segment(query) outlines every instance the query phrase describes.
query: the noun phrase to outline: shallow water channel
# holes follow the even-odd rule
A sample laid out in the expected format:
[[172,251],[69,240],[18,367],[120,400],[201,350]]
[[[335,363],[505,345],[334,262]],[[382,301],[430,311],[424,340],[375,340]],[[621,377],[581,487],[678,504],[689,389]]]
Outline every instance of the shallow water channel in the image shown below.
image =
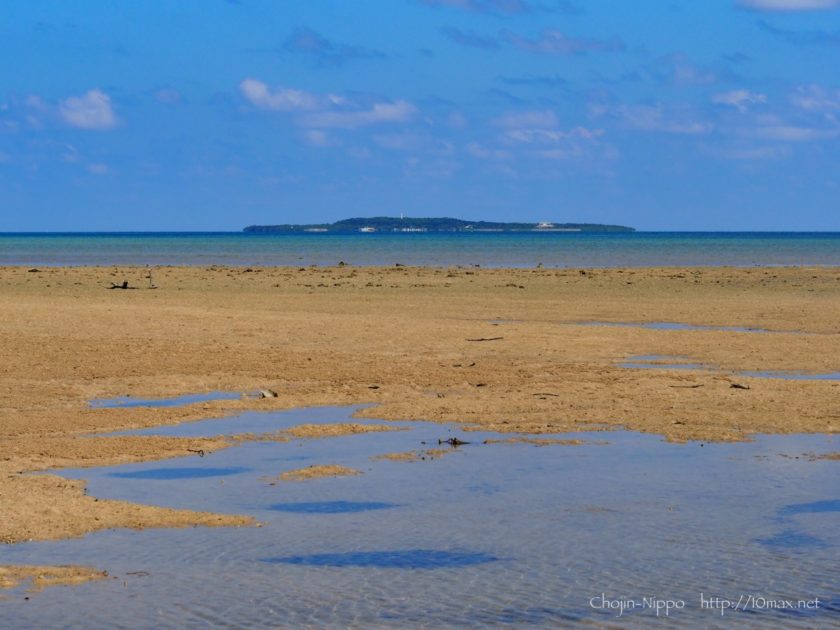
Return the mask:
[[[636,369],[700,370],[709,371],[716,371],[712,367],[702,363],[692,362],[684,357],[650,354],[652,355],[632,355],[618,365],[623,368]],[[792,371],[780,371],[766,370],[764,371],[738,371],[732,373],[738,375],[759,378],[789,380],[812,380],[821,381],[826,380],[831,381],[840,380],[840,372],[815,373]]]
[[[557,436],[585,440],[581,446],[483,442],[508,437],[426,422],[396,423],[405,430],[283,442],[251,441],[207,455],[103,468],[58,471],[66,477],[88,479],[90,495],[158,505],[254,516],[262,527],[103,531],[75,540],[30,543],[0,547],[0,564],[82,564],[108,570],[114,579],[30,594],[21,589],[5,592],[0,608],[4,627],[142,628],[219,627],[569,627],[732,627],[838,627],[840,621],[840,463],[803,456],[840,450],[839,438],[822,435],[759,436],[754,442],[666,444],[659,436],[617,431]],[[349,418],[356,408],[311,408],[278,413],[257,413],[132,432],[136,434],[199,436],[272,432],[303,423],[370,422]],[[361,470],[362,475],[270,484],[282,472],[315,464],[338,464]],[[437,457],[408,462],[374,459],[381,454],[450,447],[437,441],[455,436],[470,442]],[[752,594],[753,609],[722,611],[708,605],[709,596],[735,600]],[[771,600],[806,600],[820,598],[818,608],[786,610],[755,605]],[[685,602],[677,608],[652,607],[658,601]]]

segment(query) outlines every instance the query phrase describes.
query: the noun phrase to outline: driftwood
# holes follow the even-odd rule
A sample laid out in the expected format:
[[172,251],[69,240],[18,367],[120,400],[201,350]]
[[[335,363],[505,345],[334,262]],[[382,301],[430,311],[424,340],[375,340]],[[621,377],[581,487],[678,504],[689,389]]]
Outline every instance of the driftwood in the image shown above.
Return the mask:
[[112,282],[110,287],[105,288],[111,290],[116,289],[121,289],[125,290],[130,289],[136,289],[136,287],[129,286],[128,281],[123,281],[120,285]]
[[734,389],[749,390],[750,386],[746,385],[742,385],[737,383],[732,383],[729,388]]
[[674,388],[686,388],[690,389],[703,387],[705,385],[701,384],[693,384],[691,385],[669,385],[669,387]]
[[439,445],[443,444],[447,444],[453,447],[457,447],[463,445],[470,444],[470,442],[463,441],[455,437],[454,438],[450,438],[446,440],[438,439],[438,443]]
[[466,341],[473,342],[491,341],[504,339],[504,337],[499,336],[501,337],[478,338],[474,338],[466,339]]

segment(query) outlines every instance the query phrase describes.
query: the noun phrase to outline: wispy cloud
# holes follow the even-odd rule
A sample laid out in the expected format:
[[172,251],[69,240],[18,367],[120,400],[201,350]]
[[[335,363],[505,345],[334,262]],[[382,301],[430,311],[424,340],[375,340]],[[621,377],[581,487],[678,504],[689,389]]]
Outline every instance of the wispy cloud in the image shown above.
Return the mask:
[[538,54],[553,55],[580,55],[592,52],[618,52],[626,50],[626,46],[622,40],[617,37],[606,39],[597,39],[568,36],[558,29],[544,29],[539,36],[532,38],[524,37],[510,31],[503,32],[503,37],[512,45],[522,50]]
[[568,130],[533,128],[512,129],[505,132],[505,138],[514,142],[525,144],[550,145],[557,144],[572,139],[578,139],[591,140],[599,137],[604,134],[603,130],[597,129],[594,130],[583,127],[576,127]]
[[793,12],[823,10],[834,9],[840,7],[840,0],[738,0],[738,4],[745,8],[758,11],[777,12]]
[[109,173],[110,169],[107,164],[98,162],[89,164],[85,167],[88,172],[92,174],[99,175],[105,175]]
[[569,82],[558,74],[552,75],[535,75],[513,76],[500,76],[497,80],[509,85],[534,86],[540,86],[553,88],[566,87]]
[[524,0],[420,0],[421,4],[432,7],[444,7],[455,8],[472,12],[483,13],[492,13],[515,14],[528,13],[532,8],[531,3]]
[[783,124],[767,125],[741,130],[742,135],[762,139],[789,142],[807,142],[825,140],[837,138],[840,134],[840,129],[829,129]]
[[156,91],[154,95],[156,100],[161,103],[169,105],[176,105],[181,103],[183,99],[181,94],[178,90],[170,88],[164,88]]
[[718,76],[713,70],[699,66],[691,61],[685,54],[677,53],[660,57],[648,69],[651,75],[659,81],[677,86],[707,85],[717,82]]
[[767,97],[765,94],[752,92],[745,89],[739,89],[712,95],[712,103],[733,107],[742,113],[747,111],[751,105],[758,104],[763,104],[767,102]]
[[332,41],[319,33],[307,27],[302,27],[295,30],[285,42],[282,48],[286,51],[310,56],[319,65],[341,65],[349,61],[357,59],[386,59],[385,53],[358,45],[343,43]]
[[393,151],[414,152],[422,153],[426,155],[450,156],[456,152],[452,143],[445,139],[435,137],[425,132],[411,131],[399,131],[394,133],[384,133],[375,135],[373,139],[377,146]]
[[526,127],[531,128],[553,128],[557,126],[558,122],[556,114],[550,110],[532,110],[528,111],[512,112],[493,119],[492,124],[497,127],[512,129],[522,128]]
[[465,148],[468,154],[476,158],[484,160],[508,160],[513,159],[513,155],[509,150],[494,148],[489,148],[478,142],[469,142]]
[[821,86],[813,85],[801,86],[797,87],[790,99],[793,105],[802,110],[813,112],[831,112],[840,110],[840,89],[829,90]]
[[712,123],[696,118],[690,111],[670,111],[660,104],[655,105],[637,105],[629,106],[625,105],[609,108],[595,107],[592,112],[597,116],[606,115],[616,118],[632,128],[641,131],[682,135],[699,135],[711,132],[713,128]]
[[108,130],[116,127],[118,120],[113,110],[110,96],[99,89],[93,89],[80,96],[74,96],[61,100],[58,107],[59,116],[67,124],[77,128],[89,130]]
[[247,100],[257,107],[262,109],[287,112],[313,110],[319,106],[320,99],[311,93],[296,89],[279,87],[273,90],[264,82],[251,78],[246,78],[240,84],[240,91]]
[[453,27],[446,27],[441,29],[442,34],[452,41],[463,46],[492,50],[499,49],[504,45],[535,54],[565,56],[582,55],[595,52],[621,52],[626,50],[626,44],[616,36],[606,39],[602,39],[570,36],[557,29],[544,29],[536,37],[527,37],[506,29],[501,31],[496,35],[482,34]]
[[[418,110],[413,104],[404,100],[372,102],[366,106],[358,104],[343,96],[331,93],[323,96],[297,89],[285,87],[270,88],[266,83],[254,78],[246,78],[239,85],[240,92],[246,100],[260,109],[298,114],[297,123],[304,127],[317,130],[332,128],[350,129],[384,123],[406,122],[410,120]],[[315,134],[306,138],[312,144],[324,146],[320,139],[326,138]]]
[[770,24],[764,20],[759,20],[758,24],[761,29],[795,46],[825,45],[830,46],[840,46],[840,31],[835,31],[820,29],[816,30],[796,31],[778,28]]
[[703,147],[704,152],[715,157],[730,160],[748,162],[774,160],[781,159],[789,156],[791,152],[789,146],[764,145],[766,146],[747,146],[721,147],[716,145],[711,147]]
[[304,131],[303,136],[307,144],[316,147],[324,147],[333,146],[336,144],[335,140],[328,135],[325,131],[317,129],[308,129]]
[[468,152],[475,157],[482,159],[505,160],[513,156],[520,156],[551,160],[565,160],[579,158],[601,158],[614,159],[618,152],[611,146],[602,142],[603,130],[579,126],[567,129],[560,128],[556,114],[550,110],[529,110],[509,113],[491,120],[492,125],[501,129],[496,141],[500,148],[487,147],[475,142],[467,146]]
[[440,30],[447,38],[458,44],[463,46],[490,49],[498,49],[501,45],[499,39],[493,36],[483,35],[465,31],[454,27],[445,27]]
[[579,7],[568,0],[546,0],[542,1],[524,0],[418,0],[421,4],[431,7],[447,7],[477,13],[504,15],[515,15],[540,12],[556,12],[570,14],[578,14],[582,12]]
[[347,111],[324,111],[307,115],[300,120],[305,126],[322,129],[327,128],[339,128],[350,129],[378,124],[407,122],[414,116],[417,110],[413,104],[403,100],[399,100],[392,102],[379,102],[366,109]]

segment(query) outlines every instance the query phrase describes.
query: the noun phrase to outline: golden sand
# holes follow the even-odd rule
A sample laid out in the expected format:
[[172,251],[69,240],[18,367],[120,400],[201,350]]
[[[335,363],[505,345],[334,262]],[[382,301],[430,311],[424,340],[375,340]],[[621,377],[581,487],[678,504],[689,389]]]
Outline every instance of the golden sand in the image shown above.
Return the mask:
[[828,461],[840,461],[840,452],[831,452],[833,453],[817,454],[810,453],[805,456],[811,461],[817,461],[821,460]]
[[75,585],[108,578],[109,573],[82,566],[40,566],[12,565],[10,566],[0,566],[0,588],[14,588],[23,583],[31,583],[30,591],[39,591],[47,587],[61,585]]
[[[84,494],[84,483],[24,473],[59,466],[91,466],[181,456],[222,447],[229,442],[145,437],[89,438],[87,434],[176,423],[255,410],[278,410],[303,406],[378,403],[358,413],[364,418],[460,422],[469,427],[524,434],[606,430],[618,427],[660,434],[671,440],[741,440],[753,433],[837,432],[840,427],[840,382],[750,378],[736,372],[759,370],[840,371],[840,270],[825,268],[745,268],[609,270],[345,268],[161,268],[154,271],[158,289],[106,290],[112,281],[144,287],[145,268],[57,268],[29,274],[25,268],[0,268],[0,515],[0,541],[71,537],[107,527],[142,527],[205,524],[244,524],[247,519],[96,500]],[[250,392],[271,388],[279,397],[207,402],[176,409],[89,408],[87,400],[114,396],[161,397],[216,390]],[[681,322],[705,325],[762,327],[774,333],[660,330],[582,325],[586,322]],[[621,368],[628,356],[652,354],[678,356],[710,367],[704,371]]]
[[432,461],[457,450],[453,448],[443,448],[439,449],[422,449],[413,451],[390,453],[374,456],[370,458],[373,461],[417,462],[418,461]]
[[287,471],[279,475],[278,479],[284,481],[301,481],[328,477],[351,476],[362,474],[361,471],[351,468],[338,465],[312,465],[304,468]]
[[296,438],[311,438],[334,437],[367,433],[374,432],[380,432],[402,430],[402,428],[394,425],[350,423],[335,423],[333,424],[304,424],[295,426],[286,430],[285,433]]

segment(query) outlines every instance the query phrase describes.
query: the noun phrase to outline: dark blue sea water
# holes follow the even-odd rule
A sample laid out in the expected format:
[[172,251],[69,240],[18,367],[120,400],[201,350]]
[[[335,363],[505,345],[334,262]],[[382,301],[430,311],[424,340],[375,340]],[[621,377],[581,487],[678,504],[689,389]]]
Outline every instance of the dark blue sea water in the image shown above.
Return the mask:
[[0,234],[0,265],[238,265],[331,265],[342,261],[355,265],[477,265],[493,267],[589,267],[811,265],[840,266],[840,233],[667,233],[641,232],[625,234],[535,233],[431,234],[365,234],[331,235],[322,234],[266,235],[237,233],[83,233],[61,234]]

